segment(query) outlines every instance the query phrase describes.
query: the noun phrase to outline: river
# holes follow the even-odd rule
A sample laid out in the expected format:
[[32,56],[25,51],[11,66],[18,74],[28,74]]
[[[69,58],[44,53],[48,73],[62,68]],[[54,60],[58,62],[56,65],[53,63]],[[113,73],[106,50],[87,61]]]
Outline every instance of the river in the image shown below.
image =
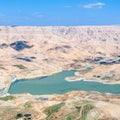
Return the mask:
[[62,94],[68,92],[77,90],[92,91],[96,91],[106,93],[120,94],[120,84],[112,85],[99,83],[97,82],[91,82],[80,80],[82,81],[69,82],[64,79],[67,77],[74,76],[75,71],[73,70],[67,71],[67,70],[49,76],[36,78],[28,80],[29,79],[24,79],[18,80],[12,84],[8,92],[8,93],[13,94],[26,93],[30,93],[34,95],[41,94],[39,95],[48,94]]

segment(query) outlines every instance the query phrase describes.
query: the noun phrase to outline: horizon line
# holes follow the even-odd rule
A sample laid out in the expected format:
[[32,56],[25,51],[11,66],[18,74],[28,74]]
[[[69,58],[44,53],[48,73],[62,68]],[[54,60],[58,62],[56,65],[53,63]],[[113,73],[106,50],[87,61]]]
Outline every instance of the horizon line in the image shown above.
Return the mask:
[[92,26],[90,27],[99,26],[97,27],[102,26],[120,26],[120,24],[113,24],[109,25],[105,24],[107,25],[0,25],[0,27],[85,27],[89,26],[87,27]]

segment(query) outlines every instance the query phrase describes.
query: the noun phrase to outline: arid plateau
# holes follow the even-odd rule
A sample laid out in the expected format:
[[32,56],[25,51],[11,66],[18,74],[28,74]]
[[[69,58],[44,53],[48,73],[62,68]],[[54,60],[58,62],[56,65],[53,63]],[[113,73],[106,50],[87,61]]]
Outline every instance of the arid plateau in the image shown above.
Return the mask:
[[35,78],[51,76],[63,71],[70,71],[75,70],[75,74],[73,76],[69,76],[65,77],[65,81],[69,83],[77,82],[82,81],[90,82],[94,82],[111,86],[117,85],[116,90],[120,85],[120,26],[67,26],[55,27],[51,26],[47,27],[29,26],[0,26],[0,95],[1,93],[0,102],[0,120],[24,120],[28,119],[37,120],[120,120],[120,92],[119,88],[117,94],[113,94],[108,92],[101,92],[89,90],[82,90],[75,89],[72,91],[69,90],[63,94],[56,94],[56,92],[51,94],[42,95],[38,94],[37,95],[33,95],[29,93],[14,94],[10,94],[6,92],[11,86],[15,81],[16,83],[23,79],[29,81],[35,79]]

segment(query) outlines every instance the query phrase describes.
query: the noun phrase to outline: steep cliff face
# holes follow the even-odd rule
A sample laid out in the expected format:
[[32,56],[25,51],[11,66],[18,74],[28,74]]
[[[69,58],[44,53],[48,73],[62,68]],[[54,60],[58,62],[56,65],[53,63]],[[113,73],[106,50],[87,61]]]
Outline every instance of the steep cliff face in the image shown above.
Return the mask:
[[[107,61],[110,59],[118,59],[120,55],[120,26],[102,26],[70,27],[63,27],[65,26],[57,27],[27,27],[19,26],[13,27],[1,26],[0,29],[0,59],[1,57],[0,64],[0,74],[6,74],[4,73],[17,75],[19,77],[36,77],[42,75],[48,74],[65,69],[80,69],[83,67],[95,64],[99,64],[99,61],[96,62],[96,58],[102,58],[103,62]],[[25,66],[23,67],[17,67],[19,66]],[[23,68],[25,69],[20,69]]]

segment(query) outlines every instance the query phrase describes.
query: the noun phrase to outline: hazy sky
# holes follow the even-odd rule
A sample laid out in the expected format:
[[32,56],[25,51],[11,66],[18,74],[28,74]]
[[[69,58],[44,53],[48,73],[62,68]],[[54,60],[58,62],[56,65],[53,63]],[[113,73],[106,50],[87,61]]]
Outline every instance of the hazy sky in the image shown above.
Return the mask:
[[42,26],[47,25],[57,25],[55,26],[62,25],[68,25],[72,26],[77,25],[116,25],[120,24],[120,0],[0,0],[0,25],[38,25]]

